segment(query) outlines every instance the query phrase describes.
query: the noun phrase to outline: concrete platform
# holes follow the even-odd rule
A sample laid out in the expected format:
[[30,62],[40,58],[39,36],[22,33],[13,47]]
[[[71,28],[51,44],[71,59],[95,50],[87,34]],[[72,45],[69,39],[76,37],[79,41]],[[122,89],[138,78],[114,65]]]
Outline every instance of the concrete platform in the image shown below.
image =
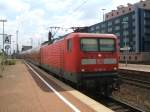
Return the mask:
[[[71,112],[75,111],[88,112],[95,112],[93,111],[100,112],[111,112],[113,111],[95,101],[79,92],[68,86],[58,80],[54,78],[49,75],[51,79],[47,82],[52,85],[52,86],[60,95],[74,106],[77,110],[72,109],[69,105],[60,98],[53,90],[49,89],[49,87],[43,83],[39,77],[37,77],[35,73],[22,62],[18,60],[16,65],[8,66],[7,67],[4,73],[2,78],[0,78],[0,112]],[[48,74],[42,71],[40,71],[46,74]]]
[[127,70],[125,69],[130,70],[138,71],[145,72],[150,72],[150,65],[134,64],[127,64],[127,67],[126,64],[119,64],[119,69],[123,69]]

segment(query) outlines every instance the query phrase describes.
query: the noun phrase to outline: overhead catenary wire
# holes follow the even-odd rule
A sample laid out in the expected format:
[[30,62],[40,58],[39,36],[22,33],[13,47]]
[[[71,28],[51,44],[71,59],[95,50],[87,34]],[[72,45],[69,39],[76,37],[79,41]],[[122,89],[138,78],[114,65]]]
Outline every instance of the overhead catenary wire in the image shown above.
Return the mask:
[[[85,4],[90,0],[84,0],[83,3],[76,8],[75,8],[73,12],[77,12],[76,11],[81,8],[84,4]],[[73,13],[70,15],[75,14]]]
[[[69,16],[73,16],[71,15],[76,14],[74,12],[78,11],[81,7],[89,1],[90,0],[85,0],[77,7],[70,13],[69,12]],[[58,28],[53,35],[53,37],[57,34],[60,29],[61,28],[63,28],[66,22],[65,22],[63,26],[62,24],[62,27]],[[66,19],[66,21],[67,21],[67,20]]]

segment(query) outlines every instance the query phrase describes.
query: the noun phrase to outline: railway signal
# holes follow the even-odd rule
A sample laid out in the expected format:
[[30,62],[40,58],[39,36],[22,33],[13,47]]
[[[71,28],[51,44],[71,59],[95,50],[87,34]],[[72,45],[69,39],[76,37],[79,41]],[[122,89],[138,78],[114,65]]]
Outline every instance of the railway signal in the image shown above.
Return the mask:
[[5,36],[4,37],[4,44],[11,44],[11,35],[7,35]]

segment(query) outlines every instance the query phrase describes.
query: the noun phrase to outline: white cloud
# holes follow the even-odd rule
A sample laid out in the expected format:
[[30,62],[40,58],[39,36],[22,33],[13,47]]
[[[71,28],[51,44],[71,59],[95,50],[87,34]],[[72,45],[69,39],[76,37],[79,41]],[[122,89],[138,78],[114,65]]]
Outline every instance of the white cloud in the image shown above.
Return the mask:
[[[24,44],[25,45],[29,45],[30,43],[30,38],[33,38],[34,43],[37,44],[39,39],[40,41],[48,39],[47,38],[48,28],[50,26],[61,26],[65,27],[80,26],[86,26],[94,24],[98,22],[102,21],[102,11],[101,9],[105,8],[107,13],[113,9],[116,9],[117,6],[123,4],[127,4],[128,2],[133,3],[140,1],[138,0],[104,0],[106,1],[98,0],[89,0],[85,3],[83,3],[87,0],[34,0],[12,0],[14,1],[6,0],[0,0],[0,6],[2,10],[0,12],[0,18],[7,18],[8,22],[6,23],[5,30],[8,34],[15,34],[16,30],[19,30],[19,42],[20,46]],[[2,28],[2,25],[0,25],[0,28]],[[59,33],[62,34],[61,30]],[[13,37],[15,40],[15,36]],[[1,29],[0,32],[2,32]]]
[[[18,27],[19,31],[22,35],[22,38],[30,39],[31,37],[37,39],[41,37],[41,35],[42,35],[44,34],[40,32],[43,32],[45,22],[44,19],[45,12],[41,9],[36,9],[25,13],[24,13],[17,17],[17,21],[19,22],[19,26]],[[27,43],[21,42],[22,44],[26,44]]]
[[7,0],[3,0],[5,1],[0,1],[0,5],[5,9],[3,10],[10,10],[8,11],[12,10],[10,11],[21,12],[26,11],[30,8],[30,4],[27,3],[19,0],[12,0],[14,1]]
[[71,2],[72,4],[72,0],[43,0],[43,2],[45,5],[47,10],[52,11],[56,11],[54,12],[59,11],[61,11],[65,9],[66,11],[67,7],[69,9],[71,8],[68,6],[72,5]]
[[30,6],[29,4],[18,0],[15,1],[13,0],[13,4],[12,2],[8,2],[10,3],[8,4],[10,8],[14,9],[16,12],[23,12],[29,10]]

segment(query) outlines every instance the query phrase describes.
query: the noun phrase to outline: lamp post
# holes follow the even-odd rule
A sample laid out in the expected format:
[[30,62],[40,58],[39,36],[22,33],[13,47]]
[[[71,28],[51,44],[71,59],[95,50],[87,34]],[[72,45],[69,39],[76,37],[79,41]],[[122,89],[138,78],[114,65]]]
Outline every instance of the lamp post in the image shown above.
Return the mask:
[[103,15],[103,21],[105,21],[105,16],[104,11],[107,9],[102,9]]
[[[127,39],[126,34],[124,35],[125,41],[125,47],[124,45],[125,49],[125,65],[127,68],[127,50],[128,52],[127,43]],[[128,25],[128,22],[127,21],[123,21],[122,24],[124,25]]]
[[16,34],[16,53],[18,54],[19,53],[18,44],[18,33],[19,31],[17,29]]
[[13,47],[17,45],[15,45],[15,41],[12,41],[12,53],[14,56],[15,52],[15,47]]
[[33,49],[33,38],[31,36],[30,40],[31,46]]
[[7,20],[1,19],[0,22],[3,22],[3,51],[4,49],[4,22],[7,22]]

